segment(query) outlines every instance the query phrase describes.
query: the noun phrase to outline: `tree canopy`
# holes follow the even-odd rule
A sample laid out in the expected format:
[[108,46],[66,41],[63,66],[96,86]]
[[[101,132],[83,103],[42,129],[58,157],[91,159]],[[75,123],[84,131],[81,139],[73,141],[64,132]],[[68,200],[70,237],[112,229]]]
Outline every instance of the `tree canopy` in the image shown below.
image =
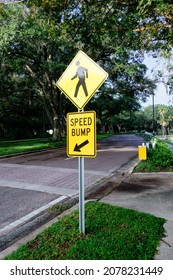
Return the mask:
[[[70,110],[76,110],[56,86],[56,82],[76,54],[78,50],[83,50],[109,73],[109,79],[87,106],[87,108],[95,107],[102,124],[113,122],[114,116],[124,110],[131,112],[139,109],[139,102],[154,92],[155,84],[145,76],[146,68],[143,64],[144,51],[163,48],[163,42],[168,42],[167,47],[172,45],[171,30],[172,18],[171,1],[158,0],[152,1],[90,0],[48,0],[27,1],[23,0],[8,4],[0,3],[0,51],[1,63],[0,102],[1,106],[0,113],[4,117],[4,93],[6,101],[8,96],[13,97],[21,104],[20,100],[32,95],[36,107],[42,107],[45,112],[50,125],[54,131],[54,139],[60,137],[64,130],[66,113]],[[6,113],[5,119],[9,117]]]

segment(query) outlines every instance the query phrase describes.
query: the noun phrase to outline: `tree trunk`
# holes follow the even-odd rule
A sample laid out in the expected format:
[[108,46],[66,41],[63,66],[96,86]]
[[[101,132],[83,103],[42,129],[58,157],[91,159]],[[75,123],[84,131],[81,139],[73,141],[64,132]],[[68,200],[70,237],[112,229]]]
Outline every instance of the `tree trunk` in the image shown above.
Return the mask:
[[163,126],[163,135],[165,139],[167,139],[168,131],[168,127],[163,125],[162,128]]
[[113,125],[111,123],[108,127],[108,129],[109,131],[107,132],[112,133],[113,133]]
[[101,132],[104,133],[106,132],[105,125],[103,123],[101,126]]
[[114,124],[117,126],[119,134],[121,131],[121,125],[117,124]]
[[59,129],[58,117],[57,113],[54,112],[53,123],[53,140],[60,140],[61,137]]
[[[53,140],[60,140],[61,138],[60,128],[59,126],[58,107],[57,94],[59,94],[59,91],[55,85],[55,83],[51,78],[48,71],[45,71],[45,75],[47,84],[43,82],[37,74],[37,73],[34,72],[29,65],[26,65],[26,69],[28,70],[30,74],[38,83],[41,87],[41,91],[40,89],[39,94],[40,95],[43,101],[44,107],[49,120],[51,123],[53,131]],[[47,104],[48,101],[46,100],[49,100],[51,106],[52,112],[51,112],[48,105]],[[53,112],[53,121],[52,118],[52,114]]]

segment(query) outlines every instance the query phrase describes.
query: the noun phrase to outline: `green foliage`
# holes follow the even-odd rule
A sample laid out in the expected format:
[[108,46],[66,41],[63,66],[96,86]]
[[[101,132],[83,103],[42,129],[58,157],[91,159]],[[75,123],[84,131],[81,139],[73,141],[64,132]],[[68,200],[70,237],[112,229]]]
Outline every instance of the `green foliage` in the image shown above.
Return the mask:
[[[173,122],[173,110],[172,106],[160,105],[158,107],[159,120],[158,121],[163,128],[163,133],[164,135],[164,130],[166,130],[166,128],[170,127]],[[166,134],[168,134],[167,132]]]
[[135,167],[134,172],[148,172],[173,171],[173,153],[167,145],[162,142],[158,140],[157,141],[156,148],[150,148],[147,152],[147,160],[143,160]]
[[143,1],[145,0],[140,0],[138,5],[138,9],[141,16],[141,22],[140,27],[136,30],[141,33],[141,42],[143,45],[145,49],[154,50],[166,51],[166,50],[170,51],[172,48],[173,41],[172,40],[172,36],[173,16],[172,18],[173,5],[171,0],[165,1],[167,0],[158,0],[150,1],[152,0]]
[[173,168],[173,154],[169,147],[165,146],[167,145],[163,143],[159,141],[158,140],[156,148],[150,150],[148,155],[149,161],[153,163],[153,165],[157,166],[164,169],[165,168]]
[[154,130],[157,131],[157,130],[162,128],[163,130],[163,134],[165,134],[165,129],[168,135],[168,128],[171,129],[173,125],[173,107],[169,105],[163,105],[159,104],[157,105],[153,105],[155,106],[150,105],[146,107],[142,110],[138,112],[136,112],[135,117],[136,115],[136,119],[134,124],[140,128],[140,130],[145,129],[143,130],[149,131],[153,131],[153,124],[154,126]]
[[157,247],[164,231],[163,226],[165,220],[161,218],[157,218],[151,215],[142,213],[132,210],[125,209],[98,202],[91,202],[86,204],[86,215],[85,219],[86,235],[82,236],[79,232],[78,227],[78,210],[63,218],[41,233],[33,240],[27,244],[22,246],[8,257],[5,259],[32,260],[54,260],[52,259],[61,260],[102,260],[149,260],[153,259]]

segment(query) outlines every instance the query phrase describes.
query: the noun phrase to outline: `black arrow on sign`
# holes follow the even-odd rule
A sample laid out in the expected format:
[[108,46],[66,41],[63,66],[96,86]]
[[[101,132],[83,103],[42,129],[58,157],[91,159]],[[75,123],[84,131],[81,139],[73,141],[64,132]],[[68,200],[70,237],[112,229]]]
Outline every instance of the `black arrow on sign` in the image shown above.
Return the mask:
[[84,141],[84,142],[79,145],[77,143],[75,146],[74,151],[79,152],[81,152],[81,150],[79,150],[90,142],[87,140]]

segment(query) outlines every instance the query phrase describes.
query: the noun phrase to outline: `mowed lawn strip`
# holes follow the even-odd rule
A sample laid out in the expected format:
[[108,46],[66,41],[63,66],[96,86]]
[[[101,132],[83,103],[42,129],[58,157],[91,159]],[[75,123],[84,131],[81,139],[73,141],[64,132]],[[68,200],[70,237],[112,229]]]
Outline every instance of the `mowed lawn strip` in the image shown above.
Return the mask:
[[152,215],[143,213],[133,210],[126,209],[99,202],[89,202],[85,204],[85,221],[86,235],[84,236],[79,233],[79,215],[77,210],[59,220],[41,233],[34,239],[25,245],[23,245],[9,256],[4,259],[10,260],[151,260],[153,259],[160,241],[164,232],[163,226],[165,222],[164,218],[159,218]]
[[[54,141],[51,139],[33,139],[29,140],[9,141],[1,141],[0,144],[0,156],[13,154],[18,153],[34,151],[45,149],[54,148],[65,147],[66,145],[66,140],[65,138],[60,141]],[[113,134],[98,134],[97,136],[97,140],[100,140],[108,137],[112,135]]]
[[20,141],[14,141],[4,142],[0,142],[0,156],[5,155],[15,154],[18,153],[34,151],[45,149],[63,147],[61,146],[65,146],[66,141],[64,140],[60,141],[46,140],[45,139],[41,140],[40,139],[36,140],[32,139],[34,140]]

